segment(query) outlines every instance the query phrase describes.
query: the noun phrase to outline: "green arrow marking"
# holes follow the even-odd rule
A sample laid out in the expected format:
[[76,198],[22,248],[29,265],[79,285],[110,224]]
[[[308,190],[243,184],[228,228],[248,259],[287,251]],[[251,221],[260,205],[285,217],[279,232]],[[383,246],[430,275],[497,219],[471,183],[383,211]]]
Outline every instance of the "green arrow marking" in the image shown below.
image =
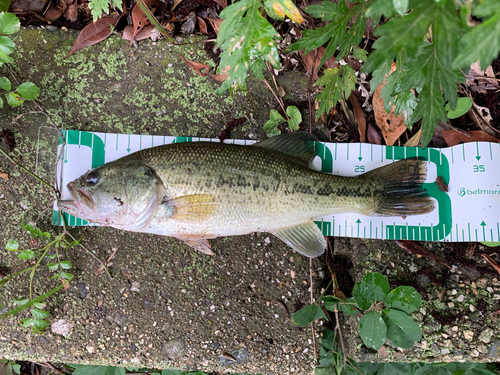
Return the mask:
[[359,237],[359,230],[360,224],[361,222],[359,218],[356,222],[357,224],[357,231]]
[[476,141],[476,146],[477,154],[476,159],[479,160],[481,159],[481,156],[479,154],[479,146],[477,142]]
[[130,144],[130,133],[128,136],[128,146],[126,150],[128,151],[126,152],[130,152],[131,151]]
[[483,239],[485,242],[485,228],[486,224],[483,220],[480,225],[482,226],[483,232]]
[[361,152],[362,148],[360,143],[359,152],[358,160],[361,161],[363,157],[361,156]]

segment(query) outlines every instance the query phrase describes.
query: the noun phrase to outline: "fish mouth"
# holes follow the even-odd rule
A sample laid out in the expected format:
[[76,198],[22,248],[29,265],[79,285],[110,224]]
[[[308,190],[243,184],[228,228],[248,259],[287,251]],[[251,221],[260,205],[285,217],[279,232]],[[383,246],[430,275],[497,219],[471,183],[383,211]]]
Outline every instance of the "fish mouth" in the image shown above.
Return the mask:
[[93,210],[95,206],[94,201],[90,194],[81,189],[76,188],[73,182],[69,182],[67,186],[71,196],[74,199],[70,200],[63,200],[58,202],[58,207],[62,210],[76,216],[86,216],[90,215]]

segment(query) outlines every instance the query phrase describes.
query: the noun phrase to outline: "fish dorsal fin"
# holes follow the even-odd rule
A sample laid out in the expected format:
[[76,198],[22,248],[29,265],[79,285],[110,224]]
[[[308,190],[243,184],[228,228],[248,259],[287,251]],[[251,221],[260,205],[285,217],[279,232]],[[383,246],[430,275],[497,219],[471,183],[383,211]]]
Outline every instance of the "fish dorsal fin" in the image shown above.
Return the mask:
[[162,203],[172,210],[170,218],[183,221],[201,221],[206,219],[215,213],[216,210],[219,205],[217,198],[209,194],[193,194],[170,199],[164,199]]
[[308,166],[309,162],[315,157],[315,144],[314,142],[319,140],[313,135],[311,135],[307,132],[301,131],[299,132],[289,133],[275,136],[263,141],[253,144],[253,146],[260,147],[279,152],[287,156],[303,165]]
[[281,240],[298,252],[308,257],[316,257],[322,254],[326,247],[326,242],[322,233],[316,224],[312,220],[305,223],[285,228],[272,233]]

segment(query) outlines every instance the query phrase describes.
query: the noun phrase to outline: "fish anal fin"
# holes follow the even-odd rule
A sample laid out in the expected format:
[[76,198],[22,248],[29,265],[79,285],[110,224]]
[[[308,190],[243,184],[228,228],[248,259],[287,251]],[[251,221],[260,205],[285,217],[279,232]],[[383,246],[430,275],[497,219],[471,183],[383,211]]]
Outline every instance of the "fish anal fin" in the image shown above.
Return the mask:
[[326,242],[322,233],[316,224],[312,220],[305,223],[281,229],[271,233],[277,237],[298,252],[308,257],[316,257],[322,254],[326,247]]
[[260,147],[279,152],[287,156],[291,159],[307,167],[309,163],[315,156],[315,145],[314,141],[319,141],[316,137],[304,131],[296,132],[274,136],[266,140],[254,144],[251,146]]
[[194,194],[192,195],[187,195],[169,199],[164,199],[163,204],[167,205],[172,211],[170,218],[182,221],[201,221],[205,220],[214,214],[219,205],[217,198],[209,194]]
[[212,252],[211,247],[207,239],[203,238],[191,237],[174,237],[177,239],[183,242],[196,250],[197,250],[207,255],[211,255],[211,256],[215,255],[213,251]]

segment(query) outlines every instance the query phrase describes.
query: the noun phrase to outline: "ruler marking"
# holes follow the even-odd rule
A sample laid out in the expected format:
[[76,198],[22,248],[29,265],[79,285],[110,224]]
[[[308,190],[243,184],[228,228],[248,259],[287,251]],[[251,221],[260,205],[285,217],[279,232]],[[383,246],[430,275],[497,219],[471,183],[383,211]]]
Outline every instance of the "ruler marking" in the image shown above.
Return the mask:
[[440,161],[440,165],[444,164],[443,163],[442,158],[442,151],[443,150],[439,149]]
[[382,220],[381,225],[381,239],[384,239],[383,223],[383,222]]
[[470,223],[468,223],[468,233],[469,243],[471,240],[470,227]]
[[142,150],[142,134],[140,134],[140,139],[139,150]]
[[452,165],[454,162],[454,155],[453,148],[452,146],[451,151]]
[[370,219],[370,240],[372,237],[372,222]]
[[463,161],[464,161],[466,160],[465,155],[465,147],[463,142],[462,145],[462,149],[463,157]]
[[337,143],[335,143],[335,160],[337,160]]
[[[477,227],[475,230],[475,242],[478,242],[478,240]],[[484,242],[484,239],[483,240]]]
[[371,161],[373,161],[373,144],[370,144],[371,148]]
[[493,230],[494,229],[490,228],[490,241],[493,242],[494,242],[493,237]]
[[349,160],[349,144],[351,143],[347,143],[347,160]]
[[493,160],[492,149],[491,143],[489,143],[490,155],[490,160]]
[[116,139],[116,151],[118,151],[119,139],[119,134],[117,134]]
[[497,234],[498,238],[497,236],[498,241],[500,241],[500,226],[498,222],[497,223]]
[[335,236],[335,218],[333,218],[332,223],[332,235]]

